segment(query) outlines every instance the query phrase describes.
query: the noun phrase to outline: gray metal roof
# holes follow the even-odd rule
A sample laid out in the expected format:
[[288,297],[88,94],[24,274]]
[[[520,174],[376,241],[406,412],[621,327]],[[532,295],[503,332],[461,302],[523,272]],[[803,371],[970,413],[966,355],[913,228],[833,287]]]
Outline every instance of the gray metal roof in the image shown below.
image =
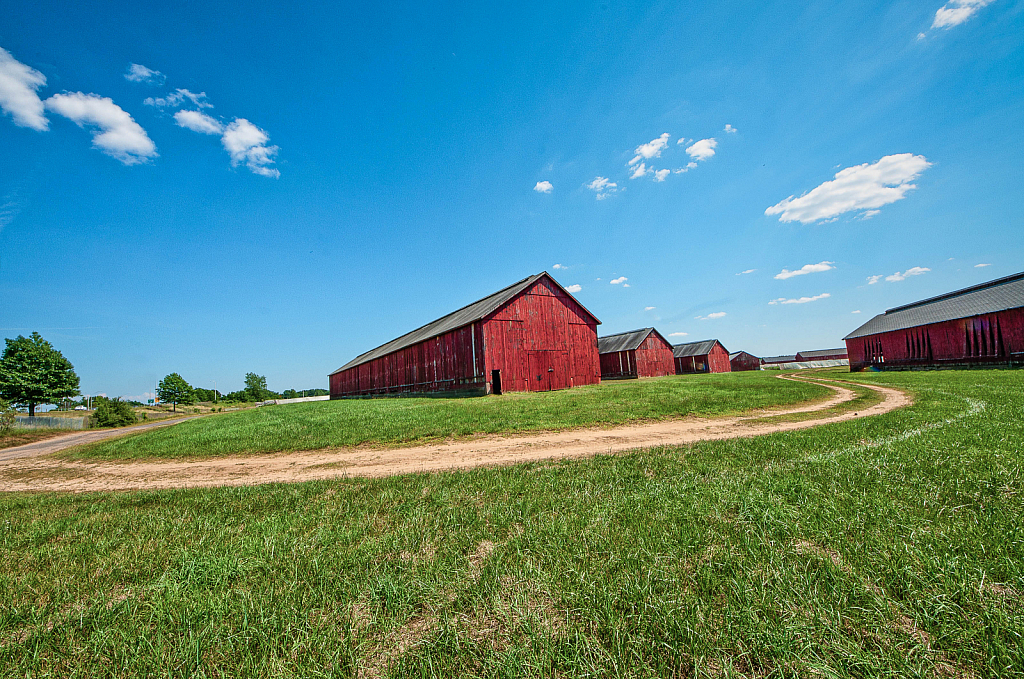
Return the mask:
[[852,339],[887,332],[1017,308],[1024,307],[1024,272],[913,303],[893,308],[871,319],[843,339]]
[[[496,310],[541,279],[546,277],[579,305],[579,302],[545,271],[526,278],[391,341],[356,357],[332,373],[335,374],[400,350],[431,338],[438,336],[480,320]],[[599,324],[599,320],[581,304],[579,306]]]
[[798,352],[798,356],[811,360],[820,357],[838,354],[847,355],[847,348],[842,348],[822,350],[804,351]]
[[709,354],[718,340],[712,339],[701,341],[681,344],[673,346],[673,353],[676,358],[693,356],[697,356]]
[[774,363],[779,363],[796,362],[796,355],[779,355],[781,356],[764,357],[762,358],[763,362],[767,364]]
[[623,351],[636,350],[646,339],[653,332],[661,336],[653,327],[649,327],[631,331],[625,332],[598,338],[598,350],[599,354],[613,353]]
[[760,360],[760,358],[748,352],[744,351],[738,351],[729,354],[730,361],[735,359],[737,357],[744,354],[752,358]]

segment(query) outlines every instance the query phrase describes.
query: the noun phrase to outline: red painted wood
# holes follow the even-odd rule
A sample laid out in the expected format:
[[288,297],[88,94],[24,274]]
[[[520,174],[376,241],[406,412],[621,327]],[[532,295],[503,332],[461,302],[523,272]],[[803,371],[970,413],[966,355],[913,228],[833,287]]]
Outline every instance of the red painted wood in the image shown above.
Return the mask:
[[906,369],[915,368],[992,366],[1024,363],[1024,307],[990,314],[925,325],[846,340],[851,372],[871,367],[883,369]]
[[730,361],[731,372],[743,371],[760,370],[761,359],[746,352],[741,352],[736,357]]
[[652,332],[636,350],[628,350],[599,355],[602,379],[615,379],[662,376],[675,374],[674,359],[671,345],[657,334]]
[[676,374],[707,373],[717,373],[732,372],[727,350],[717,341],[708,354],[676,358],[675,362]]

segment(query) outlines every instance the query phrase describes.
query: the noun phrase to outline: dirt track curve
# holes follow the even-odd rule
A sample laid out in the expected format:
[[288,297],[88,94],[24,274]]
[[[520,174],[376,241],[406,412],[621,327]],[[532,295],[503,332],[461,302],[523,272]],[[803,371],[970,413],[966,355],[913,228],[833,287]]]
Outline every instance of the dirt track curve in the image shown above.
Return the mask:
[[846,412],[800,421],[763,421],[767,417],[824,411],[856,398],[856,393],[838,383],[814,379],[835,392],[828,400],[810,405],[768,410],[749,415],[708,419],[687,417],[681,419],[603,429],[596,428],[503,437],[491,436],[447,443],[385,449],[336,449],[185,461],[106,462],[71,461],[39,456],[0,460],[0,491],[56,491],[77,492],[252,485],[277,482],[293,482],[342,477],[372,477],[511,464],[537,460],[586,457],[648,447],[684,445],[699,441],[747,437],[806,428],[885,413],[910,404],[910,397],[897,389],[864,384],[859,385],[883,394],[883,401],[856,412]]

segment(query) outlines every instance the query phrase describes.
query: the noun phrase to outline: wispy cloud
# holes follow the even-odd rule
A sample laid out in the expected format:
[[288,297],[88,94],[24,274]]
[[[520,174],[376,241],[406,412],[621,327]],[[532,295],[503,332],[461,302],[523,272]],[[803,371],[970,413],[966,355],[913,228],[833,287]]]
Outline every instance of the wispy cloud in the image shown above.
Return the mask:
[[641,162],[640,164],[635,167],[630,175],[630,179],[636,179],[641,178],[646,175],[648,171],[646,167],[646,163]]
[[852,313],[850,314],[859,314],[862,312],[859,310],[855,310],[850,312]]
[[872,285],[878,283],[883,277],[883,275],[873,275],[867,277],[867,284]]
[[749,269],[743,271],[736,274],[734,274],[738,276],[745,275],[753,273],[757,271],[757,269]]
[[861,219],[864,220],[870,219],[880,213],[880,210],[875,209],[873,210],[869,210],[865,212],[861,215]]
[[551,267],[553,268],[551,269],[558,270],[564,270],[568,269],[568,267],[559,263],[557,263]]
[[653,178],[655,182],[663,182],[670,173],[670,170],[666,169],[660,169],[662,170],[653,171],[654,178]]
[[179,126],[193,131],[205,134],[218,135],[223,134],[225,129],[223,124],[210,116],[199,111],[185,110],[179,110],[174,115],[174,119]]
[[988,263],[981,263],[979,264],[974,265],[974,268],[982,268],[987,267],[992,265]]
[[572,284],[565,288],[567,292],[573,293],[577,293],[583,289],[581,285],[577,284]]
[[790,298],[791,299],[784,298],[780,298],[769,301],[769,305],[802,304],[812,302],[831,297],[830,293],[824,293],[822,294],[810,297]]
[[6,115],[10,115],[15,125],[41,131],[48,130],[48,122],[44,113],[44,105],[36,91],[46,84],[46,78],[42,73],[18,61],[6,50],[0,47],[0,108]]
[[992,0],[951,0],[937,10],[933,21],[932,28],[948,29],[961,24],[965,22],[979,10],[992,2]]
[[831,218],[850,211],[874,209],[901,200],[909,190],[916,188],[911,182],[932,165],[925,157],[905,153],[886,156],[871,165],[867,163],[843,169],[835,175],[835,179],[826,182],[798,198],[790,197],[765,210],[766,215],[780,214],[779,222],[799,221],[805,223]]
[[698,320],[712,320],[721,318],[726,316],[728,312],[714,312],[704,316],[700,316],[694,317]]
[[773,277],[778,280],[785,280],[797,276],[806,275],[812,273],[828,271],[834,269],[834,262],[828,261],[823,261],[817,264],[808,264],[803,266],[799,269],[791,271],[785,268],[779,273]]
[[267,146],[269,135],[264,131],[243,118],[237,118],[225,128],[222,138],[222,144],[229,154],[232,166],[236,166],[242,163],[252,172],[259,175],[276,178],[280,176],[279,170],[269,167],[275,162],[274,157],[278,151],[278,146]]
[[656,309],[656,307],[654,306],[648,306],[644,308],[644,311],[651,311]]
[[551,193],[553,190],[553,186],[551,182],[545,180],[543,181],[538,181],[535,186],[533,190],[540,193]]
[[212,104],[208,103],[205,92],[195,93],[183,88],[179,88],[164,97],[155,98],[150,96],[144,100],[142,104],[159,108],[170,107],[176,107],[182,104],[186,100],[191,101],[193,105],[200,109],[205,108],[213,108]]
[[885,277],[885,280],[889,282],[897,282],[902,281],[909,277],[925,274],[930,271],[930,268],[924,267],[917,267],[915,266],[901,273],[897,272],[891,275]]
[[683,337],[688,336],[689,333],[683,332],[675,332],[673,333],[669,333],[668,337]]
[[726,124],[724,131],[727,133],[735,133],[739,131],[730,124]]
[[79,126],[93,128],[93,146],[108,155],[127,165],[139,164],[158,156],[156,147],[145,131],[132,117],[109,98],[80,92],[55,94],[45,101],[46,108],[73,121]]
[[713,138],[698,140],[685,149],[687,154],[697,161],[706,161],[715,155],[715,149],[719,143]]
[[605,177],[597,176],[593,181],[585,185],[589,189],[596,193],[596,200],[602,200],[619,191],[617,184]]
[[697,167],[697,163],[692,161],[682,168],[678,168],[672,172],[676,174],[684,173],[688,172],[688,171]]
[[134,82],[159,85],[163,83],[166,78],[161,72],[148,68],[144,65],[131,63],[128,70],[124,75],[125,79]]
[[624,276],[621,276],[621,277],[614,279],[610,281],[610,284],[615,285],[621,284],[627,282],[628,278]]
[[642,160],[648,160],[659,157],[664,149],[668,147],[668,141],[670,137],[669,133],[663,133],[656,139],[635,148],[636,157],[629,161],[629,165],[633,165]]

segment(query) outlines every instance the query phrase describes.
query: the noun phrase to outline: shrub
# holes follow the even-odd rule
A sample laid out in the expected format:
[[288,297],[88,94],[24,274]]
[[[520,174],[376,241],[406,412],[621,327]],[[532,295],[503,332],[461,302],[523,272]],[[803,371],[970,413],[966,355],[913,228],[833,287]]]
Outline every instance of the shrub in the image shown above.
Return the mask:
[[138,419],[131,405],[119,398],[114,399],[104,399],[98,405],[92,418],[94,426],[103,427],[120,427],[135,424]]
[[0,435],[7,435],[13,428],[15,421],[16,410],[11,404],[0,398]]

